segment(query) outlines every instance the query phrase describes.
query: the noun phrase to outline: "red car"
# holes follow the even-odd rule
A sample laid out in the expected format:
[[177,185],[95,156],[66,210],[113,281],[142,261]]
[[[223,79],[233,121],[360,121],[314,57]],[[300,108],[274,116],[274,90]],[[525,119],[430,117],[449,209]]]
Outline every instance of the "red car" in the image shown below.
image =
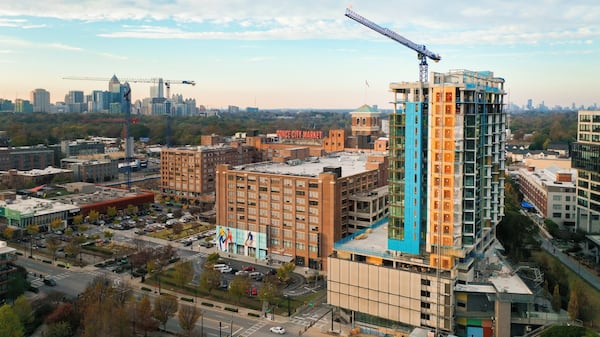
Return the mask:
[[243,271],[247,271],[250,272],[255,271],[255,267],[251,265],[249,266],[243,266],[242,269]]
[[246,293],[250,296],[256,296],[258,295],[257,288],[255,287],[251,287],[253,288],[246,289]]

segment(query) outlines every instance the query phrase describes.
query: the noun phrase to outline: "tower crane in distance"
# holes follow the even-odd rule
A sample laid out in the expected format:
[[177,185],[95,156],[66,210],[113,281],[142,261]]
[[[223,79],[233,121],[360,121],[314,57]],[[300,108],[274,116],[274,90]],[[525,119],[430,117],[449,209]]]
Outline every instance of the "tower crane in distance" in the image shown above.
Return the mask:
[[420,61],[419,66],[419,80],[422,84],[428,81],[428,67],[427,58],[437,62],[441,60],[441,56],[429,50],[423,45],[415,43],[389,29],[382,27],[358,14],[347,7],[345,16],[397,42],[417,52],[417,56]]

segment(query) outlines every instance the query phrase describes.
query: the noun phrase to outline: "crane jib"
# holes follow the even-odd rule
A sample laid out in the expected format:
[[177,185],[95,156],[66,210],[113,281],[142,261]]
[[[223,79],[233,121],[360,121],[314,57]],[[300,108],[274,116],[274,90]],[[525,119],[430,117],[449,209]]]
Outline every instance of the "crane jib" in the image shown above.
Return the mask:
[[433,60],[437,62],[437,61],[441,60],[441,56],[428,50],[424,45],[417,44],[402,36],[394,32],[387,28],[382,27],[351,10],[347,7],[345,15],[351,19],[385,36],[417,52],[421,57],[424,56]]

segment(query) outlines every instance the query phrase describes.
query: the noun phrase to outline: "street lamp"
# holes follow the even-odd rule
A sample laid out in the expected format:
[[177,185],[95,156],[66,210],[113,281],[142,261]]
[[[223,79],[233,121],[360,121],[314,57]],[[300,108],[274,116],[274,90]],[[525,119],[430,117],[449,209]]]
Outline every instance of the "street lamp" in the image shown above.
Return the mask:
[[222,337],[222,323],[220,320],[219,325],[219,337]]

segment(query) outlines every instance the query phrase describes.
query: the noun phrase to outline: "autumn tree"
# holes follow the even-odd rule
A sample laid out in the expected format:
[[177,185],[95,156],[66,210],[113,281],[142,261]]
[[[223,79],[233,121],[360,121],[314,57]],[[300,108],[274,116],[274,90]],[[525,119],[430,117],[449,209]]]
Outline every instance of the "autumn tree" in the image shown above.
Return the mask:
[[88,219],[89,223],[96,223],[98,221],[99,217],[99,212],[95,210],[91,210],[88,214]]
[[53,261],[57,260],[56,259],[56,253],[59,248],[61,245],[61,241],[55,236],[49,236],[46,238],[46,242],[47,250],[52,253]]
[[2,233],[5,239],[10,240],[14,237],[15,231],[16,230],[12,227],[7,226],[3,229]]
[[14,313],[18,316],[21,323],[24,327],[32,323],[34,318],[32,308],[30,302],[24,295],[20,295],[15,301],[12,307]]
[[105,230],[103,233],[104,238],[110,240],[111,240],[114,235],[114,233],[113,232],[109,230]]
[[181,233],[182,232],[184,228],[183,223],[179,222],[175,222],[172,226],[172,228],[173,234],[177,235]]
[[114,218],[117,214],[117,210],[115,206],[109,206],[106,211],[106,215],[110,218]]
[[212,268],[205,268],[200,276],[200,287],[205,290],[210,294],[212,291],[218,287],[220,283],[221,275],[220,271],[216,270]]
[[193,336],[195,325],[202,313],[195,306],[185,305],[181,304],[177,313],[179,324],[181,328],[184,332],[184,336],[190,337]]
[[236,275],[232,280],[229,285],[228,292],[238,305],[239,305],[241,299],[245,294],[246,291],[250,288],[251,284],[250,278],[246,275]]
[[144,296],[135,304],[135,312],[136,318],[135,323],[137,328],[144,332],[144,336],[147,336],[149,331],[154,331],[158,330],[159,323],[152,315],[153,309],[150,301],[148,296]]
[[281,292],[278,287],[275,280],[272,278],[266,278],[265,281],[260,288],[258,292],[258,298],[267,303],[273,303],[277,300],[281,298],[282,296]]
[[176,313],[178,305],[177,298],[172,295],[166,294],[162,294],[155,298],[154,302],[154,306],[152,314],[154,318],[163,324],[163,328],[166,329],[166,324],[169,318],[171,317]]
[[561,308],[561,298],[560,293],[559,286],[557,283],[554,287],[551,304],[554,311],[558,312]]
[[34,224],[30,224],[26,226],[26,230],[29,236],[30,244],[30,257],[32,254],[33,236],[39,232],[39,226]]
[[128,304],[130,301],[130,287],[126,284],[116,286],[105,276],[95,278],[86,288],[77,301],[77,306],[82,319],[82,337],[95,337],[114,336],[122,337],[131,336],[131,326],[129,323]]
[[58,231],[56,230],[60,229],[63,224],[63,220],[59,218],[56,218],[50,222],[50,227],[53,232]]
[[194,269],[193,271],[193,266],[191,261],[182,261],[175,265],[174,269],[174,273],[173,275],[176,282],[179,287],[182,288],[192,280]]
[[47,325],[55,324],[63,322],[68,324],[72,331],[77,330],[79,319],[78,314],[76,313],[72,304],[70,303],[59,303],[53,311],[46,317],[45,321]]
[[79,214],[73,217],[73,224],[74,226],[78,226],[82,224],[83,222],[83,215]]
[[48,337],[69,337],[73,336],[73,331],[72,327],[66,322],[62,321],[55,323],[49,324],[43,336]]
[[20,337],[24,336],[24,329],[22,324],[18,316],[8,304],[5,304],[0,307],[0,320],[2,328],[0,330],[0,337]]
[[290,274],[294,271],[295,267],[295,266],[294,262],[289,262],[284,264],[279,268],[277,269],[276,274],[278,279],[282,282],[289,282],[290,278]]

